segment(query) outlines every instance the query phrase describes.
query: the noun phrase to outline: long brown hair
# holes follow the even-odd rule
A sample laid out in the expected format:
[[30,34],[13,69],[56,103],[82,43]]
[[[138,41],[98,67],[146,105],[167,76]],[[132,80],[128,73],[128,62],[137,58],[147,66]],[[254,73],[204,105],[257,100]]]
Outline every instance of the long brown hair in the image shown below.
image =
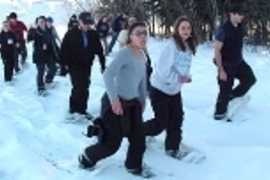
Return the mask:
[[[174,29],[173,38],[178,48],[182,50],[182,51],[186,51],[187,49],[188,48],[189,48],[195,56],[196,52],[196,48],[198,45],[198,39],[194,29],[194,27],[191,21],[188,17],[184,16],[179,16],[181,17],[177,18],[174,24]],[[191,26],[191,36],[186,40],[187,44],[188,47],[186,47],[185,43],[181,37],[179,33],[179,26],[180,26],[182,22],[189,22]]]

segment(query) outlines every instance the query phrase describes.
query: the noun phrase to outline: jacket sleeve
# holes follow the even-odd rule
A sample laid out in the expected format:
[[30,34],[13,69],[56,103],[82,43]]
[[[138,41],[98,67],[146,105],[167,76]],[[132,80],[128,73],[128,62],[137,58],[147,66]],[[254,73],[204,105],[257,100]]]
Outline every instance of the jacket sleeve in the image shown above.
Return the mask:
[[57,41],[58,40],[60,43],[61,41],[61,40],[58,34],[56,29],[55,28],[54,26],[52,30],[53,34],[53,35]]
[[36,29],[32,28],[30,29],[29,30],[27,36],[27,41],[30,42],[34,40],[35,36],[35,30]]
[[175,71],[173,67],[174,61],[174,50],[175,48],[173,43],[175,42],[171,41],[167,44],[166,44],[162,52],[160,57],[155,63],[154,68],[155,70],[164,81],[168,83],[175,83],[179,82],[180,74],[176,71]]
[[103,47],[100,40],[99,35],[96,31],[93,31],[93,36],[94,36],[96,41],[95,54],[98,55],[101,68],[103,69],[101,70],[105,70],[105,59]]
[[60,64],[63,65],[67,65],[69,61],[69,57],[70,47],[71,44],[70,43],[71,34],[69,30],[65,35],[62,42],[60,50]]

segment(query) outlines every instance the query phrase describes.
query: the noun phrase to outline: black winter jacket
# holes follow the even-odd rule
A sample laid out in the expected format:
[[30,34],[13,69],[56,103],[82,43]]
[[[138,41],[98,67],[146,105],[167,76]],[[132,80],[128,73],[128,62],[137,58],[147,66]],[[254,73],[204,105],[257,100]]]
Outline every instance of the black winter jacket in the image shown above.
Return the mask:
[[103,49],[102,45],[100,41],[99,35],[95,30],[91,30],[87,31],[88,44],[87,47],[84,47],[82,32],[80,29],[72,29],[65,34],[61,47],[60,54],[60,60],[62,61],[59,63],[70,68],[83,67],[89,67],[92,65],[95,55],[99,56],[100,63],[103,70],[105,69],[105,58],[103,53]]
[[1,31],[0,36],[1,54],[1,58],[4,60],[11,60],[15,59],[16,53],[16,46],[17,40],[15,34],[10,31],[6,32],[5,31]]
[[34,41],[33,46],[34,47],[33,54],[33,62],[36,64],[43,64],[47,62],[48,58],[54,58],[56,57],[55,52],[55,42],[53,35],[46,29],[47,30],[43,30],[39,27],[36,28],[33,28],[29,30],[28,37],[28,42],[33,41]]

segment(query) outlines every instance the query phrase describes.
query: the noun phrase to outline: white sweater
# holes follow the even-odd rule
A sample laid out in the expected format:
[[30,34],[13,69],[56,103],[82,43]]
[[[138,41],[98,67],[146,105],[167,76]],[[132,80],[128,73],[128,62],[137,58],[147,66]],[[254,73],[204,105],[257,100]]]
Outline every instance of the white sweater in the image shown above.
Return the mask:
[[128,30],[124,30],[126,29],[122,30],[121,30],[118,36],[117,41],[119,42],[120,46],[121,47],[125,46],[127,42],[128,36]]
[[180,80],[181,76],[186,76],[190,77],[191,56],[192,56],[191,52],[192,51],[188,50],[185,52],[180,50],[176,45],[173,39],[170,39],[166,44],[163,49],[160,57],[155,63],[154,61],[153,72],[150,79],[150,81],[152,86],[166,94],[170,95],[174,95],[180,92],[182,84]]

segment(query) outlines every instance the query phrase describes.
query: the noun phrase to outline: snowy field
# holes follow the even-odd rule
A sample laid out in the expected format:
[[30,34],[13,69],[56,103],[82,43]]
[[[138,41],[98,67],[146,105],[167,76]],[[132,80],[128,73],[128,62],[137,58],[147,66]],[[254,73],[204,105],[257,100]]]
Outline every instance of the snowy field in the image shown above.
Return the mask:
[[[216,70],[212,63],[213,49],[211,45],[201,45],[196,56],[193,60],[192,73],[192,83],[184,86],[182,92],[185,114],[185,119],[183,128],[184,136],[183,142],[199,150],[205,154],[207,159],[199,165],[175,160],[165,155],[163,144],[164,133],[158,136],[156,142],[148,144],[144,161],[157,176],[153,179],[162,180],[270,180],[269,168],[270,164],[270,111],[270,94],[269,90],[270,84],[269,76],[270,72],[270,55],[263,48],[259,48],[258,53],[252,53],[245,48],[244,56],[247,62],[252,66],[257,78],[257,82],[250,92],[251,100],[248,105],[237,118],[246,119],[240,124],[213,121],[212,115],[217,93]],[[86,179],[103,180],[136,180],[141,178],[133,176],[126,172],[123,164],[127,147],[127,142],[123,141],[121,149],[113,156],[97,164],[97,168],[92,172],[80,170],[77,163],[77,157],[87,145],[94,143],[95,139],[85,138],[82,134],[87,127],[87,123],[71,124],[64,123],[65,116],[68,108],[68,101],[71,87],[68,77],[56,77],[57,86],[49,91],[49,97],[40,97],[35,94],[36,87],[35,82],[36,70],[31,59],[31,53],[29,53],[28,66],[20,75],[16,76],[13,85],[6,85],[3,81],[3,68],[0,64],[0,180],[82,180]],[[29,23],[39,14],[47,15],[53,12],[56,8],[49,3],[45,3],[35,0],[22,0],[18,1],[0,0],[1,19],[14,10],[20,12],[23,20]],[[89,108],[89,112],[97,117],[99,113],[100,99],[104,92],[104,87],[98,61],[97,60],[92,68]],[[151,57],[153,61],[158,58],[164,42],[150,38],[148,45]],[[58,6],[55,16],[61,38],[65,31],[62,25],[67,21],[66,10],[60,11]],[[152,117],[152,111],[149,103],[144,114],[145,119]],[[31,44],[28,52],[32,51]],[[107,58],[108,63],[113,59]]]

